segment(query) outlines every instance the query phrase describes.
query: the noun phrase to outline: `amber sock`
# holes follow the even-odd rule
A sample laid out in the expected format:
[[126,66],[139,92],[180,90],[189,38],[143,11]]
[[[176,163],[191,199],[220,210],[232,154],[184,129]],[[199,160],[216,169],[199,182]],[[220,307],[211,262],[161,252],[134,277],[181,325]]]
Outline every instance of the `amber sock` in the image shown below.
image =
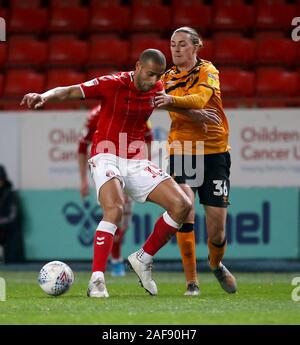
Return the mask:
[[209,251],[209,262],[211,269],[213,269],[217,268],[220,264],[221,260],[222,260],[226,250],[227,244],[226,238],[221,244],[217,244],[213,243],[209,238],[207,242],[207,243]]
[[183,266],[187,284],[194,282],[198,284],[196,265],[195,241],[195,236],[193,228],[194,225],[190,223],[184,223],[181,228],[176,234],[178,245],[179,246],[182,259]]

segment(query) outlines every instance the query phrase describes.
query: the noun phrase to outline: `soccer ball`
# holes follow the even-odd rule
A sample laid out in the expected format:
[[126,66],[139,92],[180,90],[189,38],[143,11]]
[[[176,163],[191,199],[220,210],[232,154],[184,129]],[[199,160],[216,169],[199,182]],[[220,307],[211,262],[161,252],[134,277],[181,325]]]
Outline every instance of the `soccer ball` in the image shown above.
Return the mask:
[[41,289],[49,295],[56,296],[60,295],[66,292],[74,282],[74,275],[70,267],[66,264],[60,261],[51,261],[42,267],[39,273],[38,280],[39,286],[40,284]]

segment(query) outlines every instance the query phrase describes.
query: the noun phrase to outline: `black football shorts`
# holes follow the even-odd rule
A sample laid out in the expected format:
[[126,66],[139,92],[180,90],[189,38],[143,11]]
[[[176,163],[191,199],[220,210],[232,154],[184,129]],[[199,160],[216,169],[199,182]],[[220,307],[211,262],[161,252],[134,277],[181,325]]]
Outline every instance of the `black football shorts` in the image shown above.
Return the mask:
[[198,192],[200,203],[204,205],[226,208],[229,204],[230,180],[229,181],[230,173],[231,160],[229,152],[201,155],[171,155],[169,158],[168,172],[178,184],[188,184],[193,189],[194,193]]

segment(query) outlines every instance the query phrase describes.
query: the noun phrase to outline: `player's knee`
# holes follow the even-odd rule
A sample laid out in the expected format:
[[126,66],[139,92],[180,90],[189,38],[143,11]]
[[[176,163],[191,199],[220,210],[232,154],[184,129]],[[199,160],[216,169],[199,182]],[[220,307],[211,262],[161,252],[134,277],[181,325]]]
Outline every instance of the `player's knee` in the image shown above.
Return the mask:
[[108,219],[115,224],[119,224],[121,221],[122,217],[124,213],[124,205],[121,201],[113,204],[107,205],[106,204],[104,208],[103,206],[103,216],[107,219]]
[[192,202],[186,197],[185,196],[183,203],[182,201],[183,212],[182,210],[183,216],[184,220],[185,219],[191,211],[193,206],[192,207]]
[[225,236],[224,231],[220,231],[220,228],[218,232],[217,228],[213,234],[209,236],[210,239],[214,244],[219,245],[223,243],[224,243]]
[[216,222],[209,222],[208,220],[207,224],[207,228],[208,236],[212,242],[216,244],[220,244],[224,242],[225,236],[225,231],[224,226],[222,222],[214,221]]
[[225,232],[224,223],[222,219],[218,219],[221,218],[216,216],[215,217],[213,220],[211,217],[207,217],[206,221],[206,225],[208,236],[212,242],[216,244],[220,244],[224,242],[225,234]]
[[174,203],[174,208],[173,212],[176,213],[179,218],[183,221],[187,216],[191,210],[192,208],[192,204],[188,197],[184,195],[181,195],[181,196],[177,198],[176,203]]

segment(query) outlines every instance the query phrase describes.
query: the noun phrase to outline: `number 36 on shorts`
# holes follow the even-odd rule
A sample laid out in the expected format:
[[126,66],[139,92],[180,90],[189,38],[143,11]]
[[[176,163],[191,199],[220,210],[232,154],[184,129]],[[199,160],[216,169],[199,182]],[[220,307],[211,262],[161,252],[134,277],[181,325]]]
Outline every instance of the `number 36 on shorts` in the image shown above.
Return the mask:
[[216,196],[228,196],[228,191],[227,184],[226,180],[213,180],[214,186],[215,191],[212,193]]

